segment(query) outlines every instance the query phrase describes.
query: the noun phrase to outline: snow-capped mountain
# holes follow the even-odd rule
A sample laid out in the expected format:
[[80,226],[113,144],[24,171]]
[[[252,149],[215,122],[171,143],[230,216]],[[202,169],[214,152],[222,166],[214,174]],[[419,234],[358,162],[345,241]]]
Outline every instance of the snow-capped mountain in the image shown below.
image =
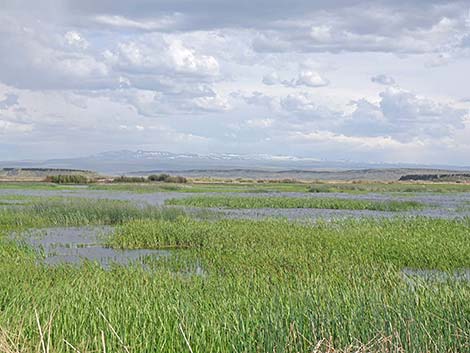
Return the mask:
[[136,151],[124,150],[99,153],[88,158],[97,159],[121,159],[125,158],[139,160],[203,160],[226,161],[303,161],[320,162],[320,159],[308,158],[303,158],[291,156],[279,155],[257,154],[249,154],[219,153],[200,154],[192,153],[184,153],[180,154],[162,151],[152,151],[138,150]]

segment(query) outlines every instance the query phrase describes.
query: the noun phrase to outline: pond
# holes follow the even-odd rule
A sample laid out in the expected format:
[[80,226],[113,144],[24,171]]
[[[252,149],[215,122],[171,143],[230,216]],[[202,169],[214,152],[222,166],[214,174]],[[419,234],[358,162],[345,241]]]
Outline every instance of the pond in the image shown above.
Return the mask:
[[41,262],[52,266],[60,264],[72,264],[79,265],[87,261],[98,263],[104,268],[108,268],[113,264],[126,265],[138,263],[144,265],[145,259],[150,257],[157,258],[170,255],[168,251],[162,250],[140,249],[131,250],[125,249],[116,249],[105,247],[103,243],[107,236],[111,235],[113,231],[113,227],[105,226],[99,227],[63,227],[39,229],[30,230],[21,234],[13,234],[14,239],[23,242],[32,247],[42,254]]

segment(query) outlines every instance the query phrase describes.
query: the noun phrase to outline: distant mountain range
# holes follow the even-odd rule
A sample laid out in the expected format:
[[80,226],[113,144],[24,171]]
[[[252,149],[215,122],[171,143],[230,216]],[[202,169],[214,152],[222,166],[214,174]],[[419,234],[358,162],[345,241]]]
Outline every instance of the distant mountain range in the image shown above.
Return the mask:
[[127,174],[144,175],[155,172],[170,172],[192,175],[208,175],[213,174],[226,175],[231,173],[241,176],[245,176],[248,172],[260,174],[271,173],[288,175],[314,171],[320,175],[327,171],[357,171],[363,169],[373,170],[380,169],[407,169],[408,172],[422,169],[427,172],[439,170],[452,171],[470,170],[470,168],[451,166],[440,166],[397,164],[379,164],[348,161],[332,161],[290,156],[276,156],[264,154],[251,154],[247,155],[224,153],[196,154],[192,153],[176,153],[157,151],[139,151],[122,150],[101,153],[85,157],[54,159],[42,161],[10,161],[0,162],[0,168],[52,168],[92,170],[103,174],[116,175]]

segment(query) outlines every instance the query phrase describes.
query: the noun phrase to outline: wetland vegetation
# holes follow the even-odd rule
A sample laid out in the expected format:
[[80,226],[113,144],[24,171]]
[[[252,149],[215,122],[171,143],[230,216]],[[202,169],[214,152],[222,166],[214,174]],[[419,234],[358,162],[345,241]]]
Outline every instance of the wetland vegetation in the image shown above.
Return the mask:
[[[450,219],[411,218],[330,220],[310,222],[294,222],[283,219],[239,220],[225,219],[205,211],[190,214],[183,208],[150,206],[126,201],[55,197],[30,197],[14,195],[0,198],[6,201],[22,201],[21,205],[4,205],[0,212],[0,351],[11,352],[298,352],[465,352],[470,349],[470,282],[467,274],[470,268],[470,223],[468,218]],[[60,264],[49,265],[41,260],[45,256],[10,235],[37,228],[90,226],[113,225],[114,229],[103,241],[103,246],[122,250],[168,251],[168,256],[144,258],[144,264],[102,266],[99,262],[85,261],[78,265]],[[216,200],[249,206],[277,207],[298,206],[297,202],[321,202],[319,206],[364,207],[363,200],[283,197],[251,198],[223,195],[195,199],[205,204]],[[397,204],[380,204],[379,208],[402,210],[421,206],[404,201]],[[194,196],[168,203],[194,202]],[[440,276],[425,276],[427,270]]]
[[181,199],[172,199],[166,200],[165,204],[170,205],[182,205],[194,207],[215,208],[249,209],[266,208],[303,208],[326,209],[368,210],[397,212],[420,209],[425,205],[415,201],[395,201],[391,200],[385,201],[378,201],[351,199],[325,198],[277,197],[247,197],[225,196],[215,197],[217,196],[204,196],[202,197],[193,197]]
[[[222,192],[243,192],[258,192],[262,193],[279,192],[339,193],[361,194],[372,193],[402,193],[406,194],[425,193],[436,193],[441,194],[470,192],[470,183],[435,183],[413,182],[321,182],[266,180],[257,181],[251,180],[240,181],[232,180],[221,181],[189,180],[183,177],[159,175],[152,175],[147,178],[139,177],[118,177],[114,178],[115,183],[82,183],[85,188],[92,190],[117,191],[127,191],[135,193],[147,193],[171,191],[189,193]],[[0,189],[37,189],[42,190],[65,189],[72,189],[75,185],[60,184],[48,182],[4,182],[0,184]]]

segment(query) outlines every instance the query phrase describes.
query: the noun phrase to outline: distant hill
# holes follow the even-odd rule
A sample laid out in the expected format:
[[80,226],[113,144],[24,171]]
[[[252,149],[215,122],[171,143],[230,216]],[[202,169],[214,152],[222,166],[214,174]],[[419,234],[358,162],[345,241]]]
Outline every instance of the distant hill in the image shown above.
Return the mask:
[[27,168],[5,167],[0,170],[0,180],[43,180],[46,176],[65,175],[82,175],[92,177],[98,175],[95,172],[87,170],[69,169],[59,168]]
[[225,178],[287,178],[332,180],[337,179],[354,180],[358,179],[371,180],[396,180],[406,174],[448,174],[466,172],[469,168],[446,166],[435,166],[400,164],[382,164],[347,161],[333,161],[290,156],[275,156],[263,154],[255,154],[247,155],[223,153],[198,154],[192,153],[176,153],[157,151],[136,151],[122,150],[101,153],[84,157],[73,158],[53,159],[42,161],[17,161],[0,162],[0,168],[37,168],[72,169],[84,171],[92,170],[101,174],[112,175],[132,174],[137,175],[146,175],[158,172],[167,172],[171,174],[179,174],[187,176],[209,176]]

